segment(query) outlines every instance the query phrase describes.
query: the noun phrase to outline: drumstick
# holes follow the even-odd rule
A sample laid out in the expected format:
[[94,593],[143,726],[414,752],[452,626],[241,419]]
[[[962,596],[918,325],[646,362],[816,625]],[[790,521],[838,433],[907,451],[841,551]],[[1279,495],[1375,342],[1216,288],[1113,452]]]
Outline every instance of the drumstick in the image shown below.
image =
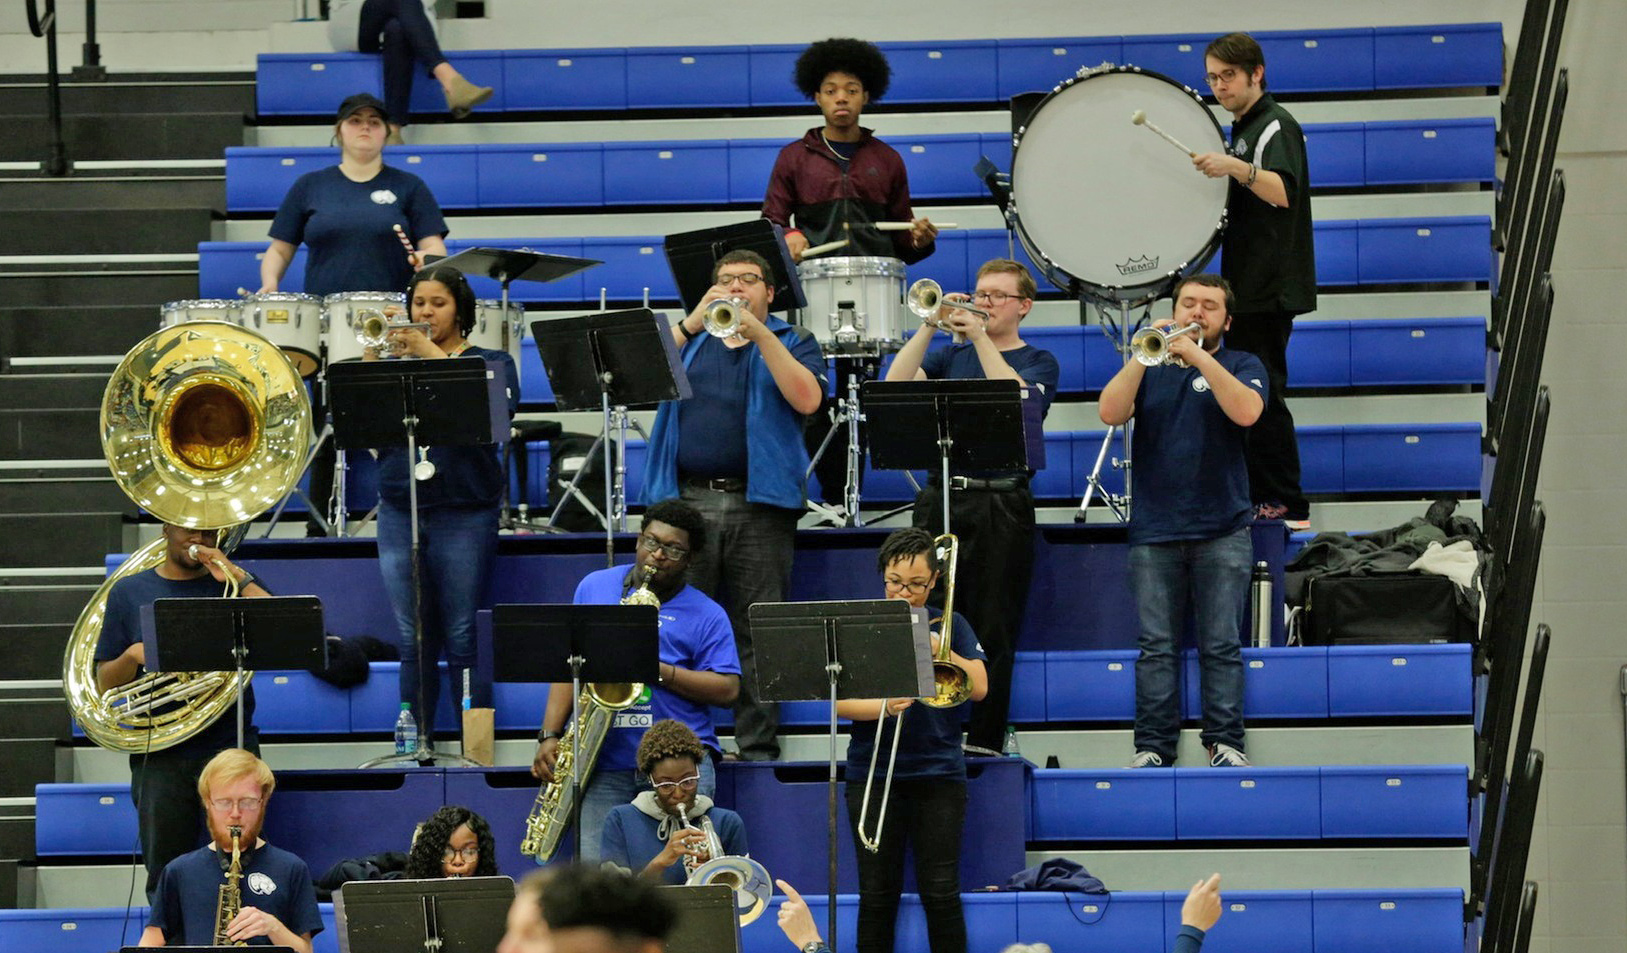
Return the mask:
[[835,241],[829,242],[808,248],[803,251],[802,257],[806,258],[842,248],[849,244],[849,239],[840,239]]
[[405,233],[401,225],[395,223],[392,227],[396,236],[408,254],[409,258],[416,256],[419,252],[414,248],[412,243]]
[[1147,119],[1145,111],[1137,109],[1132,115],[1132,123],[1139,126],[1144,126],[1191,157],[1195,157],[1197,154],[1175,138]]
[[[879,231],[906,231],[911,230],[915,227],[913,222],[878,222],[873,225]],[[939,231],[945,230],[958,229],[958,224],[950,222],[939,222],[932,225]]]

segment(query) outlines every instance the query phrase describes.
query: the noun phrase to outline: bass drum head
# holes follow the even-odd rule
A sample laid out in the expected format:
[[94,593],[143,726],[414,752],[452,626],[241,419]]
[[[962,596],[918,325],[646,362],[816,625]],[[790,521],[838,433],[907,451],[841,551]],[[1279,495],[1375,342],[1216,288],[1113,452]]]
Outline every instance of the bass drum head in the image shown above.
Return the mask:
[[1225,151],[1220,125],[1194,91],[1164,76],[1130,67],[1119,67],[1066,81],[1042,100],[1018,134],[1014,145],[1012,206],[1023,245],[1050,280],[1072,293],[1109,301],[1144,302],[1169,291],[1175,279],[1202,266],[1217,248],[1225,219],[1228,178],[1209,178],[1193,168],[1189,157],[1151,130],[1131,122],[1136,112],[1197,152]]

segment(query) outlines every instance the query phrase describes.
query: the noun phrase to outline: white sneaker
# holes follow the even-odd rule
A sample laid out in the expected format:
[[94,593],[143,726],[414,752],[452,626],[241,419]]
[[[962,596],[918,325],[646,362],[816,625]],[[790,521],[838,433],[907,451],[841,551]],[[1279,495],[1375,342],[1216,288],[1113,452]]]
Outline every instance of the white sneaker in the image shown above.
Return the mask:
[[1151,767],[1164,767],[1164,760],[1160,755],[1151,751],[1138,751],[1126,768],[1135,769]]
[[1210,756],[1210,766],[1215,767],[1248,767],[1251,763],[1244,752],[1230,745],[1222,743],[1218,743],[1208,748]]

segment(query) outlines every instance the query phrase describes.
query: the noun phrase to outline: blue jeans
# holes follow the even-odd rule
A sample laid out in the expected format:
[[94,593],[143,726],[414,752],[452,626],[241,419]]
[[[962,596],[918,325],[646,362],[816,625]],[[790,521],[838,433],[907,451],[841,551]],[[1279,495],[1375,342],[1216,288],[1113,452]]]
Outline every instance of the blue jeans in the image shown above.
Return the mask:
[[[419,510],[423,642],[427,663],[421,667],[414,639],[414,615],[410,515],[407,509],[381,502],[378,517],[378,548],[382,577],[396,620],[401,653],[400,698],[411,705],[423,736],[432,739],[440,686],[434,663],[445,653],[454,692],[461,692],[463,673],[476,669],[475,615],[483,603],[497,545],[498,508],[439,506]],[[471,681],[473,707],[490,707],[490,684]],[[417,685],[422,668],[425,710],[419,710]]]
[[1240,634],[1253,557],[1251,532],[1246,526],[1220,538],[1137,545],[1129,549],[1130,580],[1140,615],[1139,655],[1136,666],[1135,750],[1157,752],[1167,765],[1174,763],[1180,724],[1178,642],[1190,611],[1200,662],[1203,721],[1202,740],[1205,745],[1224,743],[1243,750],[1244,726],[1242,711],[1243,681]]
[[[630,803],[637,794],[649,787],[649,778],[635,771],[595,771],[584,786],[580,820],[583,826],[582,851],[581,862],[596,866],[601,860],[601,838],[606,819],[611,810],[623,804]],[[711,758],[707,757],[700,763],[698,793],[710,798],[715,796],[716,774]]]

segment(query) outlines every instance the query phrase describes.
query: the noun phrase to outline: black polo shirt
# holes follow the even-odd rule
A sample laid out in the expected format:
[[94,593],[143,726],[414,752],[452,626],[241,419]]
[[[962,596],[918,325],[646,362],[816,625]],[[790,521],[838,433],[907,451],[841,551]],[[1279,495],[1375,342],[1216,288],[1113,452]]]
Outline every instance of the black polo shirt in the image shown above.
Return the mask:
[[1237,301],[1236,311],[1243,314],[1269,312],[1300,314],[1316,309],[1316,284],[1309,182],[1304,134],[1296,120],[1266,93],[1232,126],[1230,154],[1282,176],[1289,201],[1288,208],[1273,207],[1235,179],[1229,180],[1228,223],[1223,246],[1222,274],[1232,285]]

